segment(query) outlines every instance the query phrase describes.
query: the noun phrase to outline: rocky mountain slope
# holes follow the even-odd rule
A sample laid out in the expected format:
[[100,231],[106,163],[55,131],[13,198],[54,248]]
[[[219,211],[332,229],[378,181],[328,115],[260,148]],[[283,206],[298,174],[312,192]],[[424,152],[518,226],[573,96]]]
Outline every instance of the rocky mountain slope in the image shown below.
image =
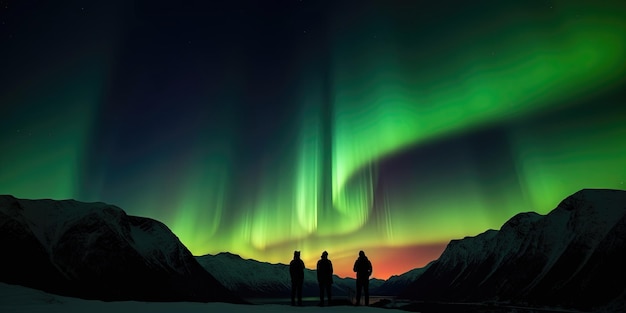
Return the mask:
[[626,208],[626,191],[584,189],[566,198],[555,209],[545,216],[530,212],[516,215],[503,225],[499,231],[489,230],[477,236],[451,241],[439,259],[432,263],[428,269],[399,296],[411,299],[424,301],[509,303],[534,306],[559,306],[587,310],[623,303],[626,296]]
[[0,260],[0,278],[3,282],[21,285],[63,295],[89,299],[112,300],[179,301],[203,301],[244,302],[229,291],[199,265],[190,252],[164,224],[155,220],[128,215],[120,208],[103,203],[85,203],[72,200],[24,200],[5,195],[0,197],[0,246],[3,256]]

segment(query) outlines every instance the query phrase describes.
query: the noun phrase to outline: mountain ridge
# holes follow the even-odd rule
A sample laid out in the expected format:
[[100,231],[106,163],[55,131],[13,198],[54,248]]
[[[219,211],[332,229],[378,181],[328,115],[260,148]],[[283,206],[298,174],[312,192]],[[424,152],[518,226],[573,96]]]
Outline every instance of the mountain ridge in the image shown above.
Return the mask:
[[174,301],[219,301],[243,303],[244,301],[229,291],[199,265],[191,253],[169,229],[165,224],[152,219],[128,215],[118,207],[101,202],[86,203],[74,200],[20,199],[3,194],[0,198],[0,249],[8,253],[1,259],[0,276],[4,282],[22,285],[62,295],[109,301],[119,300]]
[[451,241],[440,257],[399,296],[413,300],[428,301],[517,303],[524,305],[559,305],[587,310],[609,303],[624,301],[626,273],[620,264],[626,263],[624,239],[626,235],[626,191],[607,189],[583,189],[567,197],[554,209],[544,216],[533,212],[519,213],[504,223],[500,230],[488,230],[476,236]]

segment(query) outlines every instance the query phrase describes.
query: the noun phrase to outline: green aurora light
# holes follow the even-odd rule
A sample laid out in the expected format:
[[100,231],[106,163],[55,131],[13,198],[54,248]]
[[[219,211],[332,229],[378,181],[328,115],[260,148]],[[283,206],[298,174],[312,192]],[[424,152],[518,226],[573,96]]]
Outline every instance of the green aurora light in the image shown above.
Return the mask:
[[[218,88],[201,79],[195,97],[180,97],[171,106],[181,110],[191,106],[203,109],[185,111],[180,121],[150,108],[137,115],[127,106],[105,121],[101,119],[111,101],[122,99],[137,106],[150,102],[137,91],[109,96],[109,85],[115,78],[115,58],[100,48],[124,45],[114,34],[68,57],[55,57],[51,66],[42,61],[32,65],[25,64],[46,46],[27,46],[28,37],[12,45],[30,52],[18,58],[18,48],[4,52],[3,60],[17,58],[18,62],[7,67],[14,73],[22,68],[31,74],[7,82],[0,96],[2,123],[0,133],[0,193],[24,197],[102,201],[120,206],[130,214],[154,218],[166,224],[195,255],[228,251],[261,261],[288,263],[292,250],[301,250],[307,267],[313,268],[321,251],[328,250],[339,275],[352,276],[350,266],[359,250],[366,250],[374,263],[374,277],[384,278],[418,267],[437,257],[449,240],[496,229],[516,213],[525,211],[548,212],[563,198],[583,188],[623,189],[626,178],[626,107],[623,96],[626,70],[626,4],[622,1],[556,1],[551,4],[495,4],[477,14],[455,13],[449,21],[415,20],[414,11],[379,2],[355,10],[331,4],[326,22],[326,45],[318,51],[311,45],[298,48],[290,64],[295,67],[288,92],[281,96],[291,114],[266,121],[276,127],[254,134],[245,122],[256,118],[245,110],[246,70],[235,54],[225,61]],[[161,62],[157,58],[142,65],[148,74],[137,74],[138,85],[147,84]],[[134,127],[154,129],[132,144],[122,144]],[[165,103],[177,79],[173,74],[159,94]],[[109,21],[96,29],[123,29],[115,22]],[[179,67],[194,68],[192,53],[190,59]],[[490,141],[478,140],[487,133]],[[44,36],[32,30],[31,37]]]

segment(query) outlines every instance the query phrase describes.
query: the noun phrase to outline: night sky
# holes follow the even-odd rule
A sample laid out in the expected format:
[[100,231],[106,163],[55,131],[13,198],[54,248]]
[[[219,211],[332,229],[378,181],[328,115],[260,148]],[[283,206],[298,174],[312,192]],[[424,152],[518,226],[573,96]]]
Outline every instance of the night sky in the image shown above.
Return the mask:
[[299,249],[309,269],[326,249],[338,275],[354,277],[351,266],[362,249],[374,263],[374,277],[386,279],[437,259],[449,241],[497,228],[518,212],[533,211],[546,214],[566,197],[583,188],[626,189],[626,2],[622,0],[426,1],[367,0],[341,1],[288,0],[230,1],[0,1],[0,193],[23,198],[72,199],[118,205],[130,215],[149,217],[165,223],[196,256],[227,251],[261,261],[286,264]]

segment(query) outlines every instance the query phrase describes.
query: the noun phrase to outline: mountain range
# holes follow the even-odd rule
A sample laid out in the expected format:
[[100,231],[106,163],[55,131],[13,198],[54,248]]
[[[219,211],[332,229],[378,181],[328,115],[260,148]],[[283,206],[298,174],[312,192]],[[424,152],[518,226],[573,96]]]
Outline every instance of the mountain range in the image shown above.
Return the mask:
[[[288,265],[241,259],[238,255],[224,252],[214,255],[194,256],[163,223],[151,219],[127,215],[121,208],[103,203],[87,203],[70,200],[29,200],[0,195],[0,248],[4,253],[0,267],[0,280],[58,294],[90,299],[113,300],[180,301],[215,301],[245,303],[247,298],[288,297],[290,291]],[[420,303],[434,302],[451,303],[480,303],[534,307],[554,307],[590,311],[618,311],[626,305],[626,255],[626,190],[584,189],[566,198],[553,210],[545,215],[529,212],[516,214],[498,230],[488,230],[478,235],[451,241],[440,257],[427,265],[385,280],[372,280],[370,288],[372,294],[391,296],[412,301],[405,310],[419,310]],[[334,292],[338,295],[350,295],[354,286],[354,279],[335,277]],[[314,296],[318,294],[315,271],[306,269],[304,295]]]

